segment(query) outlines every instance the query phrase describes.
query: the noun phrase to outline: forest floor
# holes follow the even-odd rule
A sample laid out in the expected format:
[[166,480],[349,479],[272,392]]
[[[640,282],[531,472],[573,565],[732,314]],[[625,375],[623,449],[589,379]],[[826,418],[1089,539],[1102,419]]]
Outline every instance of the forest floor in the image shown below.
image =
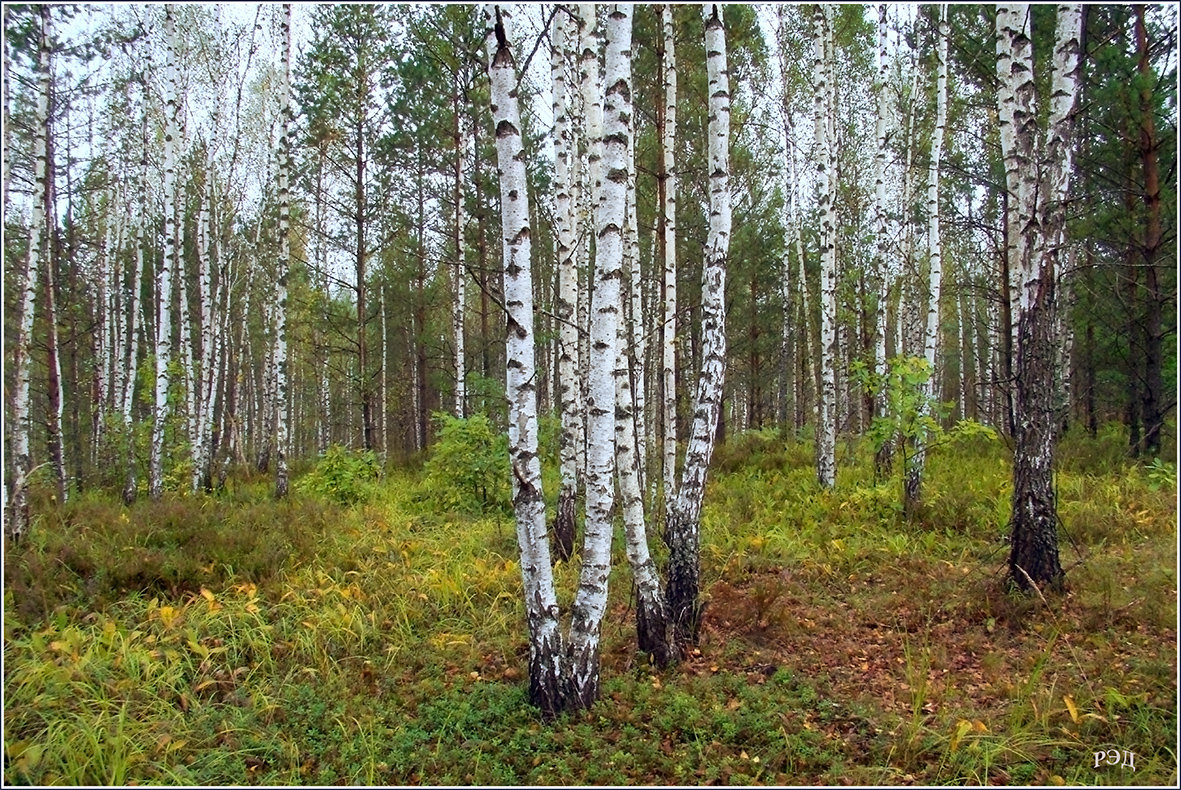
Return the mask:
[[[218,497],[175,496],[126,508],[109,494],[89,493],[59,509],[41,497],[33,533],[4,556],[4,780],[6,784],[820,784],[1177,784],[1177,528],[1175,464],[1127,462],[1117,430],[1095,439],[1068,437],[1061,449],[1057,479],[1068,589],[1064,595],[1024,597],[1004,589],[1009,456],[1003,441],[969,433],[931,452],[922,508],[909,520],[899,512],[897,480],[875,482],[867,449],[843,447],[836,491],[823,492],[814,483],[810,445],[759,432],[737,436],[716,453],[702,524],[703,587],[708,601],[700,644],[687,662],[659,672],[636,650],[629,573],[617,535],[609,607],[603,633],[601,700],[589,711],[544,723],[527,701],[526,639],[514,529],[503,510],[475,516],[438,509],[422,471],[392,471],[353,505],[334,504],[298,483],[289,501],[274,503],[265,479],[241,474]],[[576,566],[558,564],[556,574],[566,609],[576,584]]]

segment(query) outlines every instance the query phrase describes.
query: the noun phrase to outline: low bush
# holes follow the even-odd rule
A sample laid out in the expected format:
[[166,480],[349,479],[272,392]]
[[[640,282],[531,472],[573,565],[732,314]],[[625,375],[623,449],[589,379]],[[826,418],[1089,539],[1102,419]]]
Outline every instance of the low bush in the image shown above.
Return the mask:
[[437,439],[425,464],[425,476],[421,488],[422,498],[442,511],[475,515],[498,511],[506,514],[511,512],[510,485],[507,437],[494,429],[488,417],[479,413],[463,420],[440,412],[433,415],[438,426]]
[[307,475],[297,481],[295,485],[296,491],[331,501],[344,506],[351,506],[368,499],[374,494],[376,485],[381,475],[381,466],[374,451],[353,451],[333,444]]

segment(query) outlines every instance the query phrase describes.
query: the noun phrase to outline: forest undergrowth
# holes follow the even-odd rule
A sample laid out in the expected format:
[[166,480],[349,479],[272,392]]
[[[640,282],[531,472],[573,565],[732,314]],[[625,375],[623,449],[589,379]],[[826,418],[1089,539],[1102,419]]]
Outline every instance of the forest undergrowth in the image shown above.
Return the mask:
[[[1068,436],[1060,449],[1058,487],[1068,591],[1058,598],[1019,597],[1004,590],[1010,466],[1004,441],[970,433],[930,452],[924,504],[911,520],[903,517],[897,480],[875,482],[868,445],[842,447],[836,491],[821,491],[815,482],[811,444],[768,433],[744,433],[718,449],[703,516],[703,586],[708,600],[700,645],[681,665],[659,672],[636,649],[629,572],[618,535],[602,655],[603,695],[591,711],[543,723],[527,702],[526,637],[514,529],[495,463],[461,482],[477,495],[457,497],[443,468],[379,472],[374,460],[341,454],[296,478],[294,496],[276,504],[268,479],[242,472],[216,497],[174,495],[124,508],[113,495],[90,492],[57,509],[41,491],[30,536],[4,555],[4,779],[6,784],[1165,784],[1177,783],[1177,533],[1175,464],[1126,461],[1123,437],[1114,429],[1098,437]],[[559,565],[556,574],[566,607],[577,582],[576,566]],[[547,470],[547,495],[556,494],[553,468]]]

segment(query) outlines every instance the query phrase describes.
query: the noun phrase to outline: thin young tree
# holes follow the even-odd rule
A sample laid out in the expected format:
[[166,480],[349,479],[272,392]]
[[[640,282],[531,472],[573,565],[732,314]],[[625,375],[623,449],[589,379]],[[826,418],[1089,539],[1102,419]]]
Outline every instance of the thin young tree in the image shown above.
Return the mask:
[[37,95],[33,144],[34,172],[30,234],[25,268],[21,275],[22,308],[18,332],[14,346],[14,382],[11,430],[12,485],[8,495],[8,511],[6,519],[6,534],[15,543],[22,538],[30,523],[28,488],[32,465],[30,446],[31,421],[29,392],[30,388],[32,339],[38,282],[38,272],[43,262],[48,235],[46,207],[49,173],[48,161],[49,105],[51,86],[51,52],[52,20],[48,6],[38,8],[40,22],[37,49]]
[[157,316],[155,328],[155,394],[149,465],[149,494],[152,499],[159,499],[163,491],[164,434],[168,411],[169,367],[172,354],[172,323],[171,316],[172,274],[178,262],[176,172],[180,136],[176,38],[174,14],[172,5],[166,5],[164,11],[164,30],[166,54],[165,130],[164,139],[164,247],[162,261],[156,277],[156,300]]
[[457,68],[453,76],[453,95],[452,99],[453,119],[454,177],[452,195],[454,210],[453,244],[455,249],[452,270],[453,288],[452,331],[455,354],[455,416],[462,419],[466,416],[466,364],[465,341],[466,287],[464,232],[466,218],[464,204],[464,158],[467,140],[461,112],[461,100],[463,96],[463,70]]
[[[886,260],[889,249],[889,216],[887,206],[886,170],[888,153],[889,107],[888,75],[890,66],[888,40],[888,5],[880,2],[877,7],[878,29],[876,100],[877,104],[877,117],[875,129],[876,148],[874,162],[874,225],[875,243],[871,274],[876,293],[874,320],[873,370],[877,386],[873,396],[871,417],[884,416],[886,409],[886,394],[884,384],[887,372],[886,339],[887,295],[890,291]],[[875,475],[882,475],[891,463],[892,441],[886,437],[875,454]]]
[[816,460],[818,481],[823,488],[835,486],[836,404],[836,382],[835,371],[837,350],[836,311],[836,220],[833,205],[835,194],[835,153],[829,131],[835,109],[832,105],[830,56],[832,28],[831,9],[826,4],[816,4],[814,12],[814,23],[816,52],[813,67],[815,148],[820,231],[821,283],[820,360],[821,390],[817,399]]
[[281,499],[288,495],[289,479],[287,452],[289,441],[288,411],[287,407],[291,380],[288,356],[288,281],[290,266],[290,202],[289,173],[291,166],[290,130],[292,123],[291,88],[291,39],[292,5],[286,2],[282,7],[280,22],[280,36],[282,43],[282,65],[280,125],[277,175],[279,208],[277,294],[278,324],[276,332],[276,366],[277,384],[276,407],[276,472],[275,497]]
[[696,388],[692,425],[679,488],[675,498],[668,503],[666,538],[669,549],[668,572],[668,604],[677,650],[682,653],[698,639],[702,610],[700,599],[700,515],[708,466],[712,455],[724,386],[726,351],[724,292],[731,227],[729,167],[730,95],[722,4],[703,4],[709,109],[708,133],[709,227],[702,278],[701,368]]
[[929,376],[922,385],[922,419],[914,440],[914,450],[908,459],[904,492],[904,505],[906,512],[913,513],[920,500],[928,440],[926,427],[933,418],[931,405],[936,395],[936,356],[940,326],[940,305],[942,290],[942,241],[940,233],[940,213],[939,198],[940,170],[947,118],[947,65],[948,35],[947,4],[941,4],[938,31],[936,89],[936,117],[932,136],[928,178],[927,210],[928,214],[928,247],[929,267],[923,339],[924,356]]
[[568,70],[573,51],[571,31],[574,26],[572,11],[568,6],[559,6],[554,16],[551,40],[551,62],[553,97],[555,161],[554,181],[556,238],[559,282],[555,310],[559,322],[558,353],[558,376],[561,429],[560,442],[560,466],[561,480],[554,525],[555,556],[568,561],[574,552],[576,504],[579,481],[578,465],[580,425],[582,420],[581,395],[582,388],[577,365],[579,330],[576,313],[578,297],[578,274],[575,261],[578,225],[577,208],[574,201],[572,179],[574,159],[577,155],[567,108],[572,100]]
[[663,414],[662,466],[665,503],[676,497],[677,438],[677,384],[676,380],[677,328],[677,286],[676,207],[677,179],[675,148],[677,120],[677,76],[672,5],[663,3],[660,8],[661,34],[662,47],[657,51],[661,56],[663,101],[658,103],[658,121],[661,149],[661,169],[658,182],[660,205],[658,220],[659,245],[663,270],[663,319],[661,325],[661,371]]

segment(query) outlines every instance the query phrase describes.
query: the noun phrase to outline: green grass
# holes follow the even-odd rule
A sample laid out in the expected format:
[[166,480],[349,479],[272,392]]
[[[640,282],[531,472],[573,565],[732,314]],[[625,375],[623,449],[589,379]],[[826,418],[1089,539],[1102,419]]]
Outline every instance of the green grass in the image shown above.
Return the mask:
[[[699,651],[677,667],[658,673],[634,647],[629,575],[617,544],[609,615],[604,627],[602,700],[590,711],[544,724],[527,702],[525,629],[513,524],[498,510],[481,516],[431,510],[422,472],[392,471],[354,505],[326,504],[298,486],[291,501],[274,504],[266,481],[244,477],[222,498],[177,496],[128,508],[96,493],[40,515],[29,540],[5,553],[5,782],[19,784],[784,784],[1175,783],[1177,774],[1176,495],[1169,468],[1136,466],[1114,456],[1110,437],[1100,437],[1088,462],[1089,440],[1070,436],[1058,482],[1069,592],[1048,602],[1011,596],[1002,584],[1009,485],[1004,443],[971,436],[931,452],[924,503],[911,521],[902,516],[896,480],[874,483],[867,447],[844,446],[836,492],[816,488],[809,446],[764,433],[738,436],[718,451],[703,517],[703,579],[708,603]],[[1112,748],[1135,753],[1135,768],[1094,765],[1093,752]],[[557,577],[566,608],[577,582],[574,566],[559,565]]]

